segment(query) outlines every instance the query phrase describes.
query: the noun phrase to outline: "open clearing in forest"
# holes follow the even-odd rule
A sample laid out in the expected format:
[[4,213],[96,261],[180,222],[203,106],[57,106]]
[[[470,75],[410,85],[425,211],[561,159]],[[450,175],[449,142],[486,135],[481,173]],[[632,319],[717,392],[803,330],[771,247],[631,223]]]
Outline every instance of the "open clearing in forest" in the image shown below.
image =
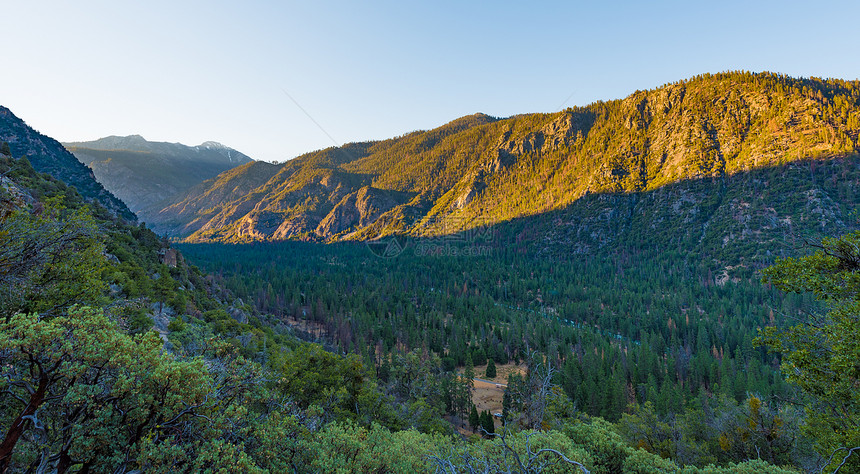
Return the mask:
[[[517,365],[511,363],[502,365],[500,364],[496,365],[497,371],[497,377],[490,379],[485,378],[486,365],[475,367],[474,372],[476,376],[472,395],[473,401],[480,413],[488,410],[493,414],[502,412],[502,403],[508,375],[514,373],[525,374],[526,368],[524,364]],[[501,419],[494,416],[495,425],[497,429],[501,427]],[[461,433],[472,433],[471,430],[461,430]]]

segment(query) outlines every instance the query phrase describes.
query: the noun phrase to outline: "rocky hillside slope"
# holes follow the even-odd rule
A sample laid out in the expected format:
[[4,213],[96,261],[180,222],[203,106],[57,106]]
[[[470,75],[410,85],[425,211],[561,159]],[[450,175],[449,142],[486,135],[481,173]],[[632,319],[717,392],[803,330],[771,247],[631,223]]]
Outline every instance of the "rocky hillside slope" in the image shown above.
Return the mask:
[[80,162],[57,141],[34,130],[5,107],[0,106],[0,142],[8,142],[10,154],[17,158],[25,156],[36,171],[49,174],[54,178],[74,187],[85,199],[97,201],[108,210],[125,219],[133,221],[137,219],[125,204],[96,180],[92,171]]
[[[842,208],[852,202],[854,195],[825,195],[815,177],[815,163],[828,164],[839,158],[846,180],[856,167],[857,137],[860,126],[860,84],[856,81],[797,79],[769,73],[738,73],[699,76],[610,102],[601,102],[552,114],[531,114],[499,119],[480,114],[462,118],[436,129],[378,142],[351,144],[310,153],[278,166],[254,164],[233,170],[190,191],[152,217],[157,229],[193,241],[239,242],[288,239],[321,240],[370,239],[391,234],[432,235],[496,224],[513,224],[531,216],[540,220],[550,215],[590,216],[598,206],[595,224],[621,223],[618,217],[644,211],[635,205],[600,204],[652,199],[655,205],[637,218],[655,225],[676,210],[706,228],[729,228],[726,219],[748,222],[746,233],[721,235],[720,239],[760,232],[746,212],[749,202],[764,198],[759,207],[775,222],[815,221],[802,210],[811,209],[844,223]],[[555,242],[565,242],[566,250],[585,251],[618,236],[575,219],[567,223],[564,219],[541,235]],[[790,196],[744,193],[774,188]],[[835,193],[845,189],[834,171]],[[789,180],[785,172],[805,170]],[[746,186],[753,179],[765,185]],[[790,210],[781,204],[797,201]],[[725,218],[701,220],[706,215]]]

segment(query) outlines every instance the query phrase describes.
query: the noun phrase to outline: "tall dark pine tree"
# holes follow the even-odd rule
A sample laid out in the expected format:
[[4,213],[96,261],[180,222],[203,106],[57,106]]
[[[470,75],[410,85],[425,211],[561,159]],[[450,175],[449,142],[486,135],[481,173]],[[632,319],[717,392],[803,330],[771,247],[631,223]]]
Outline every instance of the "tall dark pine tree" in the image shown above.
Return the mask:
[[490,411],[483,411],[480,417],[480,422],[482,430],[482,434],[489,437],[495,432],[494,422],[493,417]]
[[489,360],[488,358],[488,363],[486,368],[485,375],[488,379],[492,379],[496,377],[497,373],[496,369],[495,364],[492,358],[490,358]]
[[475,405],[473,403],[469,416],[469,424],[473,431],[477,431],[478,427],[481,425],[481,421],[480,416]]

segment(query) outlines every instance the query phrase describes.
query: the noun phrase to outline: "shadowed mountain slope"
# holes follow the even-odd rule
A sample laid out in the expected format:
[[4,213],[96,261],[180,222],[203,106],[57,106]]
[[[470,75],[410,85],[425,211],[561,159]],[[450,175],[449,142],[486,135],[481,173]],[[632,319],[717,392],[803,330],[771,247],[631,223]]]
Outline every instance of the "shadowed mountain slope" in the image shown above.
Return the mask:
[[8,143],[11,156],[18,158],[25,156],[36,171],[48,174],[54,178],[74,187],[85,199],[97,201],[108,210],[125,219],[133,221],[137,219],[124,203],[97,181],[92,171],[80,162],[57,141],[34,130],[5,107],[0,106],[0,142]]
[[80,161],[91,168],[99,181],[121,199],[144,220],[148,220],[147,209],[225,171],[252,161],[248,156],[216,142],[206,142],[197,146],[188,146],[176,143],[151,142],[138,135],[123,137],[112,136],[89,142],[74,142],[63,144]]
[[[599,219],[620,225],[622,216],[637,211],[623,203],[644,196],[668,196],[657,191],[669,185],[690,182],[689,189],[664,200],[640,218],[658,221],[689,208],[696,219],[709,214],[708,229],[724,229],[749,200],[774,199],[761,204],[777,222],[795,222],[810,202],[838,202],[816,190],[815,171],[799,174],[797,186],[783,187],[787,175],[773,176],[764,188],[748,185],[737,187],[735,178],[761,169],[792,170],[791,163],[805,169],[855,155],[860,124],[860,84],[856,81],[797,79],[769,73],[754,74],[741,72],[699,76],[610,102],[601,102],[552,114],[530,114],[498,119],[479,114],[461,118],[434,130],[412,133],[385,141],[351,144],[310,153],[275,167],[243,167],[201,185],[153,215],[154,228],[191,241],[238,242],[291,239],[328,241],[376,238],[391,234],[422,235],[446,233],[559,211],[594,208],[595,203],[611,203]],[[584,251],[611,237],[580,227],[563,238],[549,238],[565,228],[548,229],[545,238],[566,244],[571,251]],[[779,212],[781,202],[796,202],[799,207]],[[854,159],[844,159],[839,166],[853,167]],[[851,195],[838,205],[847,205],[855,199]],[[784,194],[766,193],[775,186]]]

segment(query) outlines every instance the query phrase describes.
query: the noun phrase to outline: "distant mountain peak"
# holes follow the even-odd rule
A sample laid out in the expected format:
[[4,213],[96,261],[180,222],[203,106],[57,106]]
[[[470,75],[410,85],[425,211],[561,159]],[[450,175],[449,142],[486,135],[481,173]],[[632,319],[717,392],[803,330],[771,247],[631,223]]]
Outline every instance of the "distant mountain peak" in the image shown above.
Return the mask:
[[78,159],[92,169],[97,179],[127,203],[133,211],[138,212],[162,200],[167,199],[225,171],[239,165],[253,161],[249,156],[215,141],[208,141],[196,146],[187,146],[179,143],[157,142],[148,141],[139,134],[124,136],[110,136],[88,142],[73,142],[64,144]]
[[205,141],[198,146],[201,147],[213,149],[228,149],[230,148],[218,142],[214,141]]
[[[98,144],[105,148],[123,148],[135,145],[141,145],[149,143],[143,136],[136,134],[123,136],[113,135],[101,138],[89,143]],[[86,141],[81,143],[87,143]]]

